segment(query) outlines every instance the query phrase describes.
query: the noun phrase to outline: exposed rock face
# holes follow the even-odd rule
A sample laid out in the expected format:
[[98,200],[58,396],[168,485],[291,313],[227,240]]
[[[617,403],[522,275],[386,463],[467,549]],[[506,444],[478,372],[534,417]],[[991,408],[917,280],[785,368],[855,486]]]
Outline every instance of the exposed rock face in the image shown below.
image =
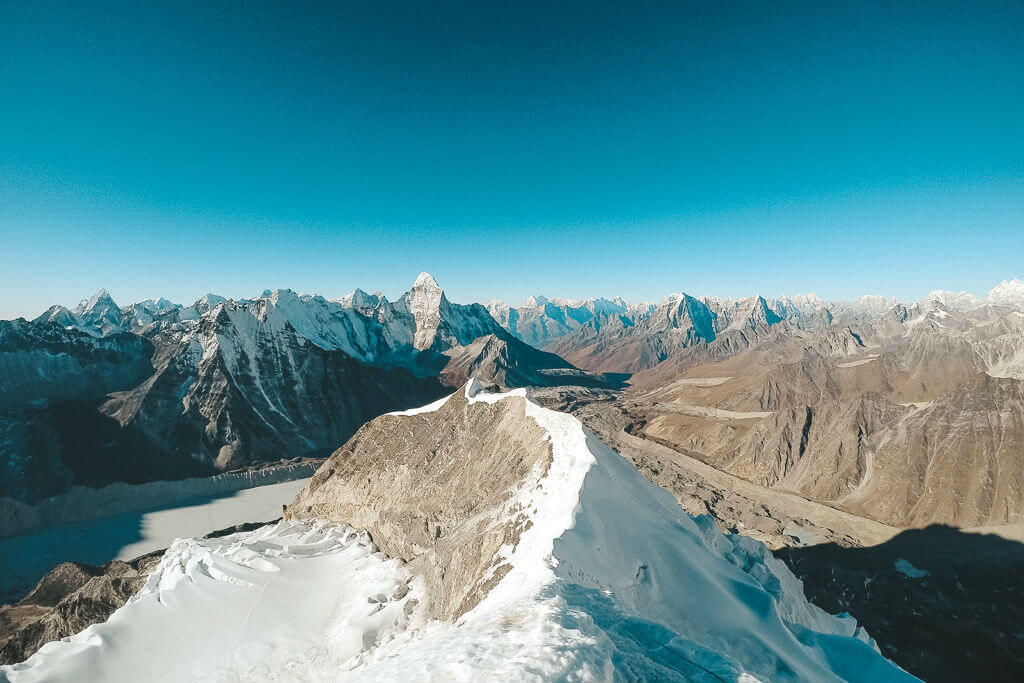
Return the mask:
[[463,392],[456,392],[439,410],[413,415],[383,415],[365,426],[329,459],[286,512],[285,517],[319,517],[368,530],[377,545],[389,555],[402,558],[426,578],[430,614],[441,619],[457,617],[475,606],[508,569],[492,562],[503,546],[515,546],[527,518],[516,508],[513,492],[528,480],[538,480],[546,473],[552,454],[543,431],[525,412],[521,397],[492,404],[469,404]]
[[987,336],[982,319],[1017,314],[1024,306],[1024,286],[1015,280],[995,288],[984,301],[970,294],[935,291],[909,309],[894,299],[881,296],[866,296],[852,303],[839,301],[825,302],[814,294],[768,299],[758,296],[741,299],[700,298],[681,293],[664,298],[659,304],[628,305],[621,300],[590,299],[577,302],[533,296],[517,309],[499,300],[486,303],[494,318],[519,338],[564,357],[578,367],[595,372],[641,372],[672,358],[691,368],[687,356],[706,362],[725,359],[771,339],[771,332],[819,331],[834,325],[870,326],[885,318],[902,325],[901,335],[924,320],[940,326],[950,323],[944,316],[962,313],[979,323],[971,334]]
[[112,391],[133,386],[151,371],[149,361],[153,348],[151,343],[135,335],[120,333],[98,339],[77,329],[66,329],[54,323],[37,323],[17,320],[0,322],[0,409],[19,409],[29,406],[69,400],[88,400]]
[[0,607],[0,665],[21,662],[35,652],[43,644],[75,634],[92,624],[104,621],[142,586],[150,570],[158,564],[163,551],[158,551],[127,562],[115,561],[99,567],[69,562],[61,564],[43,578],[31,593],[18,603]]
[[0,495],[30,500],[62,492],[75,480],[77,468],[76,450],[79,442],[89,436],[69,433],[68,427],[79,403],[93,401],[110,392],[130,388],[153,372],[149,361],[154,347],[149,341],[128,333],[115,333],[100,339],[74,327],[68,329],[55,322],[0,321]]
[[212,470],[226,470],[291,454],[301,455],[332,447],[348,438],[363,422],[385,411],[435,398],[443,392],[438,382],[427,378],[417,378],[403,368],[384,368],[361,363],[343,351],[325,349],[306,340],[287,324],[277,328],[271,321],[251,317],[247,312],[221,303],[217,315],[204,316],[191,334],[178,341],[148,380],[131,391],[112,395],[99,409],[120,424],[132,451],[150,450],[169,460],[191,460]]
[[[691,349],[714,349],[716,353],[731,354],[750,347],[758,340],[771,333],[773,327],[785,319],[761,296],[738,300],[697,299],[684,293],[668,297],[652,310],[637,315],[585,326],[551,344],[549,349],[577,365],[592,371],[617,372],[634,372],[653,367],[669,358]],[[779,309],[792,316],[790,325],[797,326],[800,308]]]
[[[448,304],[441,289],[430,274],[424,272],[419,275],[406,298],[409,313],[413,316],[415,327],[413,343],[413,348],[420,351],[432,348],[436,341],[441,343],[445,341],[444,337],[457,339],[458,329],[440,331],[444,318],[441,312],[441,307]],[[442,331],[441,339],[437,338]]]
[[630,325],[634,316],[649,310],[653,305],[642,304],[631,308],[621,299],[592,298],[580,301],[564,299],[551,299],[541,296],[532,296],[522,306],[515,308],[500,300],[489,301],[484,304],[497,321],[517,338],[537,348],[542,348],[584,326],[598,326],[610,324],[614,320]]
[[497,299],[486,304],[494,317],[515,336],[537,347],[557,353],[579,367],[596,372],[635,372],[652,367],[689,349],[709,348],[720,359],[748,348],[782,322],[785,329],[817,329],[839,321],[861,320],[884,311],[841,302],[824,302],[814,294],[768,300],[759,296],[740,299],[699,298],[682,293],[670,295],[657,305],[648,303],[629,305],[621,299],[590,299],[578,301],[532,297],[516,309]]
[[[105,621],[145,584],[148,574],[159,564],[164,551],[155,551],[128,561],[115,560],[99,567],[73,562],[62,563],[42,578],[32,591],[16,604],[0,606],[0,665],[21,662],[37,651],[43,644],[71,636],[91,625]],[[261,527],[263,522],[240,525],[208,534],[207,539]]]
[[1024,446],[1024,396],[1014,367],[1024,341],[1019,313],[984,308],[965,313],[951,313],[938,301],[931,308],[851,326],[832,325],[821,330],[779,332],[747,351],[710,362],[693,350],[635,376],[624,403],[638,426],[634,432],[693,455],[718,468],[758,484],[789,490],[853,513],[901,527],[941,523],[966,526],[1015,522],[1024,515],[1024,464],[1018,456]]
[[[367,530],[381,550],[406,560],[415,582],[422,578],[427,614],[468,630],[478,651],[483,638],[499,649],[512,638],[516,654],[547,680],[550,651],[569,639],[568,649],[558,655],[559,672],[572,671],[582,679],[682,680],[710,672],[714,679],[735,680],[745,671],[761,680],[911,680],[907,675],[879,657],[866,635],[847,620],[833,618],[805,603],[792,576],[758,544],[741,536],[721,536],[708,518],[695,520],[684,514],[670,495],[649,482],[572,417],[543,410],[521,395],[482,394],[476,382],[445,401],[408,414],[382,416],[364,427],[328,461],[285,513],[286,518],[325,518]],[[459,661],[485,679],[500,677],[497,663],[478,670],[481,654],[458,655]],[[418,663],[438,640],[403,643],[402,656]],[[840,641],[845,654],[860,663],[830,672]],[[554,620],[544,627],[532,624],[539,614]],[[529,633],[544,633],[540,649]],[[573,640],[582,631],[587,642]],[[412,663],[418,678],[423,668]]]
[[612,380],[606,377],[590,374],[579,370],[557,355],[535,349],[517,340],[506,340],[493,335],[488,335],[449,353],[449,362],[441,372],[441,379],[447,386],[459,386],[473,377],[500,387],[549,386],[559,386],[563,385],[599,387],[611,385]]
[[[511,336],[480,304],[460,305],[449,302],[433,277],[423,272],[408,293],[395,302],[359,291],[337,302],[284,290],[267,291],[257,299],[232,301],[210,294],[186,308],[155,298],[119,310],[104,290],[72,312],[56,306],[34,322],[0,323],[0,407],[14,411],[1,416],[0,494],[28,501],[65,490],[71,484],[103,485],[112,481],[137,482],[212,474],[261,462],[324,453],[344,442],[365,421],[388,411],[426,403],[472,376],[499,387],[566,384],[602,385],[603,380],[580,372],[556,355],[540,351]],[[53,402],[40,408],[33,401]]]
[[101,290],[88,300],[82,301],[75,311],[76,317],[88,328],[96,330],[102,335],[123,330],[123,316],[120,309],[105,289]]
[[0,494],[27,501],[63,491],[73,483],[96,486],[116,481],[137,482],[212,474],[257,463],[328,451],[349,437],[366,420],[387,411],[432,400],[444,392],[436,378],[418,378],[405,368],[376,366],[361,362],[339,349],[322,349],[273,314],[261,317],[231,304],[222,303],[181,330],[150,326],[150,339],[123,331],[97,338],[75,328],[65,330],[50,323],[4,323],[11,351],[0,353],[1,370],[11,381],[2,383],[11,402],[23,402],[21,409],[3,413],[0,429],[6,432]]

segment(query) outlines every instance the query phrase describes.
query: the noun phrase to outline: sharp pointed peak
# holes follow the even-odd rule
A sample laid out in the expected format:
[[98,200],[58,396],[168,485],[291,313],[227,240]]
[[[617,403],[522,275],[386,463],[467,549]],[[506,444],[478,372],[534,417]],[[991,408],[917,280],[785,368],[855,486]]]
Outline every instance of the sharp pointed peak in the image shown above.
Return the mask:
[[440,289],[439,285],[431,274],[425,271],[418,275],[413,285],[413,289]]
[[100,288],[92,297],[87,300],[88,304],[92,305],[100,301],[105,300],[112,300],[110,293],[104,288]]
[[102,302],[102,303],[116,306],[110,294],[105,288],[102,288],[88,299],[83,299],[79,304],[76,310],[79,312],[87,311],[95,307]]

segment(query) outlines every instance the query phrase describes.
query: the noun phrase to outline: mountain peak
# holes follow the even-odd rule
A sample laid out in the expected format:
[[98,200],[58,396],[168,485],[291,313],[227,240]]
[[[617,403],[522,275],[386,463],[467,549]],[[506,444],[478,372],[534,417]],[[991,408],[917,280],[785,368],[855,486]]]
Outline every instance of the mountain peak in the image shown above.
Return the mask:
[[1024,280],[1016,279],[1002,282],[991,290],[986,299],[989,303],[1012,306],[1019,308],[1024,308]]
[[78,307],[80,311],[89,311],[101,306],[105,308],[109,306],[115,305],[112,298],[106,289],[99,289],[91,298],[82,301]]
[[440,290],[440,288],[433,276],[427,272],[423,271],[418,275],[413,285],[413,289],[419,289]]
[[342,306],[359,310],[365,314],[380,304],[387,302],[382,293],[377,291],[370,295],[360,288],[356,288],[352,293],[343,296],[337,300]]
[[421,272],[417,278],[410,292],[405,295],[409,311],[413,316],[415,327],[413,347],[418,350],[430,348],[434,341],[437,334],[437,330],[442,321],[441,307],[445,300],[443,292],[431,275],[426,272]]
[[90,298],[81,301],[75,311],[76,314],[81,315],[95,312],[96,314],[101,315],[112,310],[116,310],[118,307],[106,289],[101,289]]
[[920,303],[925,307],[929,307],[939,303],[946,309],[953,311],[962,311],[974,308],[981,304],[981,300],[975,296],[964,291],[958,292],[939,290],[932,290]]

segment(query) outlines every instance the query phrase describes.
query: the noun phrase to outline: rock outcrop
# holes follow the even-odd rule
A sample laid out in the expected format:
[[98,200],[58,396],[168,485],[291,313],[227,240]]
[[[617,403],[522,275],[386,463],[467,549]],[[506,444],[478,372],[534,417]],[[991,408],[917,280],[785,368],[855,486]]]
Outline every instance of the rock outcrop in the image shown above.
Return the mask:
[[504,575],[509,566],[493,563],[502,547],[515,546],[528,519],[515,501],[515,491],[543,478],[552,460],[545,433],[525,412],[523,398],[512,398],[492,404],[470,403],[463,391],[457,391],[437,410],[409,415],[383,415],[360,429],[351,440],[331,456],[287,510],[285,517],[316,517],[344,523],[369,531],[376,544],[390,556],[402,558],[426,578],[429,614],[441,620],[460,616],[476,605]]
[[[91,625],[104,622],[145,584],[150,573],[160,562],[165,551],[160,550],[126,561],[114,560],[99,567],[75,562],[62,563],[45,575],[25,597],[16,603],[0,606],[0,665],[24,661],[46,643],[74,635]],[[264,522],[243,524],[210,533],[204,538],[214,538],[263,526]]]
[[684,680],[705,675],[722,680],[743,680],[744,674],[766,681],[908,681],[914,679],[881,657],[867,636],[848,619],[831,617],[805,602],[792,575],[757,542],[742,537],[721,535],[707,517],[695,520],[682,512],[672,495],[652,484],[571,416],[541,409],[521,392],[487,395],[475,381],[447,399],[420,410],[382,416],[369,423],[330,458],[285,513],[286,520],[325,519],[363,529],[386,554],[404,559],[428,618],[440,619],[443,636],[431,632],[403,643],[401,654],[373,669],[377,675],[428,677],[437,665],[434,647],[445,642],[445,658],[455,657],[466,671],[490,681],[509,674],[509,657],[528,664],[540,680],[558,679],[557,671],[588,679]]
[[150,570],[158,564],[163,551],[157,551],[127,562],[119,561],[110,562],[101,567],[69,562],[63,563],[47,574],[27,596],[16,604],[0,606],[0,664],[10,664],[23,661],[34,653],[42,644],[76,634],[91,624],[104,621],[142,586]]
[[632,377],[632,388],[623,398],[623,407],[633,418],[636,433],[682,451],[722,470],[761,485],[796,492],[811,499],[894,526],[911,527],[940,523],[966,527],[1017,522],[1024,516],[1024,465],[1018,455],[1024,447],[1024,381],[1014,376],[1015,358],[1024,344],[1020,314],[984,310],[957,314],[936,308],[915,318],[877,320],[868,325],[834,326],[813,332],[781,333],[751,349],[720,361],[707,362],[691,353],[685,366],[678,357]]

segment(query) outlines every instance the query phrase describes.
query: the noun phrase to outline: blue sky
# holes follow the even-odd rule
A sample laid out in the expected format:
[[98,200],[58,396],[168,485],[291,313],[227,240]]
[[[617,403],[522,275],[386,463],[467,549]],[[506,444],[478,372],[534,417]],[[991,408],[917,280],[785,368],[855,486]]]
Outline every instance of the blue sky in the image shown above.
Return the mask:
[[0,3],[0,317],[37,314],[51,303],[71,304],[104,286],[122,303],[160,294],[186,303],[209,291],[241,297],[279,286],[337,296],[359,287],[396,296],[428,269],[456,301],[551,296],[621,295],[631,300],[656,299],[671,291],[728,296],[816,291],[829,299],[883,293],[914,299],[935,288],[985,292],[1000,280],[1024,276],[1024,5],[1008,3],[622,3],[445,3],[166,3],[164,8],[111,3]]

